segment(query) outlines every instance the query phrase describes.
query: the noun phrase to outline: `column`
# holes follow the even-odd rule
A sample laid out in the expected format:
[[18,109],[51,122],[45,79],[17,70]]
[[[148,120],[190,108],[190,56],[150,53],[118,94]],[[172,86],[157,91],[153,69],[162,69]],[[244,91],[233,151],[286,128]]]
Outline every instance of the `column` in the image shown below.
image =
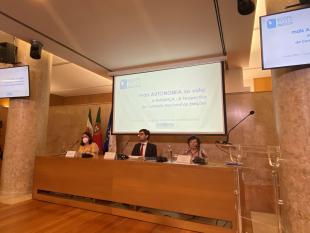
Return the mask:
[[[309,232],[310,226],[310,189],[309,185],[310,179],[310,68],[305,66],[303,67],[297,67],[286,69],[277,69],[272,71],[273,95],[277,129],[283,160],[280,167],[280,194],[285,204],[281,208],[281,215],[282,223],[284,227],[283,232],[288,233],[304,233]],[[266,0],[266,5],[268,14],[285,11],[285,6],[294,4],[299,1]]]
[[310,179],[310,92],[310,68],[293,70],[277,70],[272,72],[273,86],[273,94],[277,128],[283,160],[280,169],[280,183],[281,197],[284,201],[282,208],[282,221],[287,233],[306,233],[310,228],[310,189],[309,185]]
[[25,98],[11,99],[8,115],[4,153],[4,157],[2,165],[1,184],[1,195],[21,195],[31,193],[32,187],[33,172],[35,156],[39,155],[43,152],[46,142],[46,137],[49,103],[49,94],[52,59],[51,54],[42,50],[42,55],[40,60],[35,60],[30,57],[30,44],[18,39],[16,45],[18,48],[18,61],[28,65],[30,69],[30,98]]

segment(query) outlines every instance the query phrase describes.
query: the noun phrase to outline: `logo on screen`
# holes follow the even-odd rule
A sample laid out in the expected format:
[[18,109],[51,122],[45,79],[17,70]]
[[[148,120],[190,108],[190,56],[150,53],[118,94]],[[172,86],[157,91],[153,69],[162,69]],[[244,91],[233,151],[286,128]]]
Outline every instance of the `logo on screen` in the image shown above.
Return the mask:
[[276,28],[276,22],[277,22],[275,18],[267,20],[267,28],[269,29]]
[[122,79],[124,80],[121,80],[120,85],[120,89],[127,89],[128,87],[128,83],[126,79]]

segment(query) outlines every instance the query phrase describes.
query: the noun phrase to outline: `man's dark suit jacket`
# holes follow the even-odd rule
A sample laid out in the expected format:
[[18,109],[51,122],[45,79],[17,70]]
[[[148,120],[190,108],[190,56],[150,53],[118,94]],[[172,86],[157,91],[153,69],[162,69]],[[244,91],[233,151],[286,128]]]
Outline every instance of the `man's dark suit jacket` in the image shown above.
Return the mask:
[[[145,152],[145,157],[157,157],[157,148],[155,144],[147,143],[146,149]],[[136,143],[132,151],[132,155],[134,155],[138,156],[140,153],[141,142],[137,144]]]

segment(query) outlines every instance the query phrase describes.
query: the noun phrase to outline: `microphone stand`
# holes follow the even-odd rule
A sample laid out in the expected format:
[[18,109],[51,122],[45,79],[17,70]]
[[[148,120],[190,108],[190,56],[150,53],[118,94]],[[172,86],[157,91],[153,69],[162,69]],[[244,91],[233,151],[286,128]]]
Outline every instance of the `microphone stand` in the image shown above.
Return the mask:
[[69,148],[70,151],[76,144],[80,142],[80,139],[76,140]]
[[127,140],[127,141],[121,150],[121,152],[117,154],[117,159],[121,160],[125,160],[129,158],[128,156],[123,153],[124,150],[128,144],[130,140]]
[[253,111],[251,111],[242,119],[234,126],[228,131],[226,138],[226,140],[225,140],[220,144],[227,144],[231,145],[231,143],[229,141],[229,136],[232,130],[234,129],[241,123],[245,120],[251,115],[252,115],[256,112]]
[[76,144],[80,142],[80,139],[79,139],[77,140],[73,143],[73,144],[68,147],[68,150],[66,150],[65,145],[62,146],[61,153],[59,154],[64,155],[65,155],[67,151],[70,151]]

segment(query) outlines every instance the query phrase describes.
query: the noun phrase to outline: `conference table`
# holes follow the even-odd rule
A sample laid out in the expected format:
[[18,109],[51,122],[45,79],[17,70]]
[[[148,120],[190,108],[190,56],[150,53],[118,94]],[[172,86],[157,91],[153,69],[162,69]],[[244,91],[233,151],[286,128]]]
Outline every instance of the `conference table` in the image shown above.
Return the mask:
[[238,211],[240,211],[240,192],[242,167],[226,166],[222,164],[197,165],[177,164],[169,162],[159,163],[152,161],[128,160],[107,160],[102,157],[89,159],[81,158],[67,158],[63,155],[56,155],[52,156],[36,156],[33,185],[33,199],[71,206],[156,223],[195,231],[219,233],[238,232],[239,228]]

